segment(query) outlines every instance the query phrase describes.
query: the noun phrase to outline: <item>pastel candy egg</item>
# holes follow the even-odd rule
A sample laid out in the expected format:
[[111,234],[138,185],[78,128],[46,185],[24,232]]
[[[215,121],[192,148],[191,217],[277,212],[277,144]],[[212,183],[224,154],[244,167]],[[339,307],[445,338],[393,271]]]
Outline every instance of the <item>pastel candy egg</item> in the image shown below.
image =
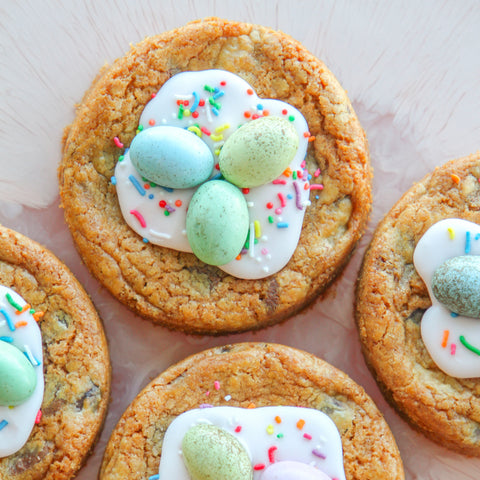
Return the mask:
[[331,480],[331,477],[324,473],[319,469],[309,465],[294,461],[280,461],[269,466],[265,469],[261,477],[261,480]]
[[432,280],[432,291],[437,299],[453,312],[463,316],[480,318],[480,256],[469,256],[467,255],[454,257],[447,260],[435,270]]
[[249,457],[244,448],[236,438],[226,431],[214,425],[206,424],[200,424],[189,429],[182,440],[182,449],[184,461],[192,480],[251,480],[253,476],[253,471]]
[[186,227],[187,237],[193,252],[200,260],[211,265],[223,265],[234,259],[240,252],[245,242],[249,227],[249,220],[248,209],[245,198],[239,189],[233,185],[223,180],[212,180],[201,185],[194,194],[189,205],[186,220]]
[[135,136],[130,146],[129,153],[132,163],[140,174],[145,178],[159,185],[171,188],[189,188],[200,184],[208,179],[212,172],[214,165],[213,155],[207,145],[195,134],[182,128],[170,126],[159,126],[146,129]]
[[23,352],[16,347],[4,341],[0,341],[0,406],[16,406],[21,404],[31,396],[35,389],[37,381],[37,376],[33,366],[23,353]]
[[244,125],[234,132],[226,141],[219,154],[219,164],[221,173],[230,182],[242,188],[248,188],[266,184],[280,176],[293,159],[298,149],[299,139],[295,127],[287,120],[281,117],[269,116],[254,120]]

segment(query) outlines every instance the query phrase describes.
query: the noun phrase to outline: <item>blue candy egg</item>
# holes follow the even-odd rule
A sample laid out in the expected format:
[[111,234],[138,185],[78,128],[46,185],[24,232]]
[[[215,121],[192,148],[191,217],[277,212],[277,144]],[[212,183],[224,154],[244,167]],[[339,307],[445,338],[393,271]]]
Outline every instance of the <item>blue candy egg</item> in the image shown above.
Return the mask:
[[142,177],[159,185],[171,188],[190,188],[200,184],[207,180],[213,171],[214,163],[213,155],[208,146],[196,134],[182,128],[171,126],[159,126],[146,129],[136,135],[130,146],[129,154],[132,163]]
[[467,255],[450,258],[437,268],[432,279],[432,289],[435,297],[453,312],[467,317],[480,318],[480,256],[474,256]]

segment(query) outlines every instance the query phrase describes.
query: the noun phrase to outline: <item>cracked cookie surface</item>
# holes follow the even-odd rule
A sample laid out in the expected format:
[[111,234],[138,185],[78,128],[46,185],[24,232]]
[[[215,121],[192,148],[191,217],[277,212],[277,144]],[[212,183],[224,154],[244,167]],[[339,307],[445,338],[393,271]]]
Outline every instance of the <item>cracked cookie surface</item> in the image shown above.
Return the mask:
[[41,409],[42,415],[39,423],[35,425],[26,444],[17,452],[0,460],[0,478],[14,480],[68,480],[73,478],[84,463],[93,447],[103,425],[110,393],[110,364],[106,340],[100,320],[88,296],[69,270],[50,252],[35,242],[0,225],[0,283],[12,289],[25,299],[35,310],[45,312],[39,323],[42,335],[45,390]]
[[260,343],[244,343],[213,348],[192,356],[169,368],[145,387],[128,408],[114,430],[107,446],[100,474],[100,480],[111,480],[119,478],[143,479],[158,473],[163,439],[166,429],[176,416],[190,409],[197,408],[202,404],[237,406],[246,408],[250,406],[286,405],[301,406],[321,410],[332,418],[340,433],[343,447],[345,472],[347,480],[399,480],[404,478],[403,469],[396,443],[383,417],[373,402],[363,390],[345,374],[327,363],[306,352],[280,345]]
[[357,287],[356,318],[367,363],[388,400],[409,423],[431,439],[453,450],[469,455],[480,456],[480,380],[453,378],[439,370],[429,355],[421,338],[420,325],[423,314],[431,305],[426,286],[413,266],[413,252],[420,238],[435,223],[446,218],[459,218],[480,224],[480,153],[449,162],[438,168],[409,190],[392,209],[378,226],[365,256]]
[[[371,202],[370,170],[366,138],[345,92],[325,65],[287,35],[256,25],[226,21],[212,18],[191,23],[181,28],[146,39],[100,74],[78,107],[76,121],[66,129],[63,161],[59,169],[60,191],[66,219],[77,247],[89,269],[117,298],[139,315],[170,328],[190,333],[219,334],[259,329],[285,319],[312,301],[329,286],[345,265],[365,228]],[[243,280],[234,278],[215,267],[206,265],[192,255],[144,243],[126,224],[121,214],[114,186],[109,183],[121,151],[112,140],[117,136],[127,148],[134,137],[142,110],[153,94],[172,76],[182,71],[220,69],[233,72],[251,84],[261,98],[274,98],[287,102],[301,111],[315,140],[309,144],[306,160],[309,172],[322,171],[319,180],[325,186],[320,194],[311,193],[298,247],[287,266],[277,274],[260,280]]]

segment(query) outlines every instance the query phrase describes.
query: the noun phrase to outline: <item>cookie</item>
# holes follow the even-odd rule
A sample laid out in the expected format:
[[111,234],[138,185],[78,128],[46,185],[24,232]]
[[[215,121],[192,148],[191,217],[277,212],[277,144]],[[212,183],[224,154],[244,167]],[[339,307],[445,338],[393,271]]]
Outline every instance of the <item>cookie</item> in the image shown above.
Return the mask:
[[[15,480],[32,480],[37,479],[64,480],[73,479],[93,448],[104,422],[110,394],[110,365],[107,345],[101,322],[88,296],[69,270],[50,252],[35,242],[0,225],[0,345],[2,352],[0,367],[2,371],[0,403],[0,477]],[[23,352],[27,358],[27,365],[17,368]],[[32,379],[27,370],[33,367],[36,377]],[[9,374],[14,375],[15,383],[9,381]],[[23,381],[33,380],[25,388]],[[10,366],[4,366],[7,358]]]
[[[222,334],[259,329],[282,321],[313,301],[341,273],[365,227],[371,203],[370,170],[366,137],[342,87],[327,68],[296,41],[286,35],[261,26],[209,18],[144,40],[99,74],[79,106],[75,121],[66,129],[63,158],[59,170],[60,191],[65,218],[81,256],[93,275],[118,299],[142,317],[172,329],[199,334]],[[236,184],[237,194],[223,188],[228,182],[206,182],[190,225],[175,226],[178,237],[152,226],[151,222],[175,223],[186,214],[190,196],[182,200],[174,175],[163,181],[176,186],[165,189],[150,179],[130,171],[129,147],[136,136],[142,139],[136,151],[142,158],[157,144],[166,155],[171,145],[144,136],[149,129],[160,132],[173,123],[177,147],[184,144],[180,125],[209,144],[219,174]],[[247,110],[239,112],[243,122],[259,122],[261,132],[284,128],[260,123],[267,116],[280,116],[283,122],[295,124],[299,135],[295,166],[270,182],[283,166],[283,157],[267,175],[259,175],[251,166],[236,172],[238,144],[226,138],[240,123],[230,125],[222,120],[237,97],[229,92],[233,83],[251,85],[242,92],[251,99]],[[158,99],[179,74],[195,71],[200,76],[204,71],[215,84],[202,84],[201,92],[178,88],[178,99],[163,112]],[[222,269],[221,263],[232,258],[232,248],[239,258],[226,263],[237,270],[244,264],[259,265],[260,278],[240,278]],[[292,143],[270,148],[261,143],[252,147],[268,166],[278,150],[288,156]],[[194,164],[195,182],[204,180],[212,164],[207,155]],[[249,199],[257,188],[270,192],[257,219],[251,215],[259,205]],[[161,167],[144,164],[146,174],[168,173],[169,158],[161,157]],[[118,194],[124,188],[133,196],[123,215]],[[296,249],[282,239],[287,230],[300,237]],[[281,267],[275,274],[268,263],[278,252]],[[219,79],[218,71],[237,75],[238,81]],[[251,186],[257,181],[271,183],[249,187],[241,186],[245,176]],[[189,160],[192,147],[188,145],[180,158]],[[217,164],[224,141],[231,144]],[[193,169],[175,164],[180,174]],[[240,129],[249,139],[259,136],[253,133]],[[226,244],[230,247],[224,257],[220,252]],[[245,221],[245,203],[251,216]],[[180,178],[181,187],[191,185]],[[307,157],[299,159],[304,148]],[[201,249],[207,243],[207,255]],[[186,251],[193,245],[194,254]]]
[[[248,416],[252,425],[260,428],[258,438],[268,436],[263,445],[261,461],[255,461],[260,450],[249,445],[254,465],[249,465],[255,480],[270,465],[282,459],[282,455],[296,449],[287,447],[295,435],[297,444],[308,459],[323,467],[323,461],[334,455],[335,439],[330,443],[326,429],[311,429],[310,420],[302,418],[312,409],[314,413],[324,412],[328,421],[333,420],[333,428],[340,437],[343,448],[343,466],[346,479],[404,479],[403,468],[395,441],[385,421],[373,402],[362,389],[345,374],[332,366],[308,353],[281,345],[258,343],[244,343],[213,348],[194,355],[169,368],[147,385],[126,410],[113,432],[107,446],[100,473],[101,480],[121,478],[156,478],[162,455],[172,451],[164,437],[169,425],[182,414],[195,415],[195,409],[208,406],[242,407],[245,417],[235,413],[227,415],[236,419],[232,424],[227,421],[231,435],[238,435],[244,445],[249,441]],[[273,414],[267,409],[263,419],[263,406],[271,408],[281,406],[304,407],[287,419],[287,413]],[[231,444],[211,446],[214,451],[228,450]],[[328,477],[342,478],[343,472],[336,471]],[[175,454],[166,464],[171,465],[179,459]],[[196,472],[202,468],[198,465],[190,465]],[[194,434],[191,443],[198,443]],[[178,449],[174,446],[173,451],[178,454]]]
[[479,361],[480,331],[478,318],[472,318],[474,295],[466,293],[469,301],[465,302],[465,289],[475,282],[476,258],[480,253],[478,245],[480,217],[480,153],[449,162],[428,175],[405,194],[379,224],[365,255],[357,286],[356,301],[356,318],[366,361],[387,399],[410,424],[432,440],[460,453],[476,456],[480,456],[480,374]]

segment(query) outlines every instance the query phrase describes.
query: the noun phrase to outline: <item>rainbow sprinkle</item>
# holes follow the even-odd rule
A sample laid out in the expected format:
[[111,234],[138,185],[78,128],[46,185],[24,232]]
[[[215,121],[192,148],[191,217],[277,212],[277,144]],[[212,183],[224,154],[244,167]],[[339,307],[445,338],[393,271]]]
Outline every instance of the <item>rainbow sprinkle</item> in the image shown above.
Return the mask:
[[33,355],[28,345],[24,345],[24,347],[25,351],[23,352],[33,366],[38,366],[41,364]]
[[260,236],[261,238],[261,225],[259,221],[257,220],[255,220],[254,223],[254,227],[255,237],[259,238]]
[[19,315],[23,313],[31,308],[31,307],[28,303],[26,304],[25,304],[23,308],[20,310],[15,312],[17,316],[18,315]]
[[146,192],[142,185],[140,183],[133,175],[129,175],[129,179],[135,187],[140,195],[145,196]]
[[278,193],[277,195],[281,203],[281,206],[282,208],[286,207],[287,203],[286,199],[283,193]]
[[9,304],[13,307],[18,311],[21,311],[22,309],[22,308],[19,304],[15,302],[10,294],[11,293],[6,293],[6,298]]
[[460,177],[458,175],[454,174],[452,174],[451,177],[452,181],[457,184],[460,182]]
[[294,181],[293,184],[295,190],[296,200],[296,206],[299,210],[303,210],[303,206],[301,202],[300,189],[299,185],[298,185],[297,181]]
[[445,330],[444,332],[442,341],[441,346],[444,348],[446,348],[448,343],[449,334],[449,330]]
[[115,144],[118,148],[122,148],[122,149],[124,148],[124,144],[121,142],[117,136],[115,136],[113,140]]
[[15,331],[15,326],[10,316],[6,310],[4,309],[0,309],[0,312],[4,317],[7,323],[10,330],[11,331]]
[[44,312],[42,311],[34,312],[36,311],[30,311],[30,312],[37,323],[38,322],[39,322],[42,317],[44,316]]
[[130,213],[136,217],[140,224],[143,228],[146,228],[147,225],[143,216],[136,210],[130,210]]
[[317,449],[313,449],[312,452],[313,455],[322,459],[326,459],[326,455],[325,455],[320,451]]
[[273,446],[268,449],[268,456],[270,463],[274,463],[275,460],[274,455],[275,451],[279,448],[275,446]]
[[459,338],[459,339],[463,346],[465,346],[467,349],[480,356],[480,349],[479,349],[472,345],[468,342],[467,341],[463,335],[462,334]]
[[42,416],[42,412],[40,409],[37,413],[35,420],[35,424],[39,424],[41,420]]
[[471,250],[471,233],[472,232],[468,231],[466,233],[465,251],[466,254],[469,254]]

